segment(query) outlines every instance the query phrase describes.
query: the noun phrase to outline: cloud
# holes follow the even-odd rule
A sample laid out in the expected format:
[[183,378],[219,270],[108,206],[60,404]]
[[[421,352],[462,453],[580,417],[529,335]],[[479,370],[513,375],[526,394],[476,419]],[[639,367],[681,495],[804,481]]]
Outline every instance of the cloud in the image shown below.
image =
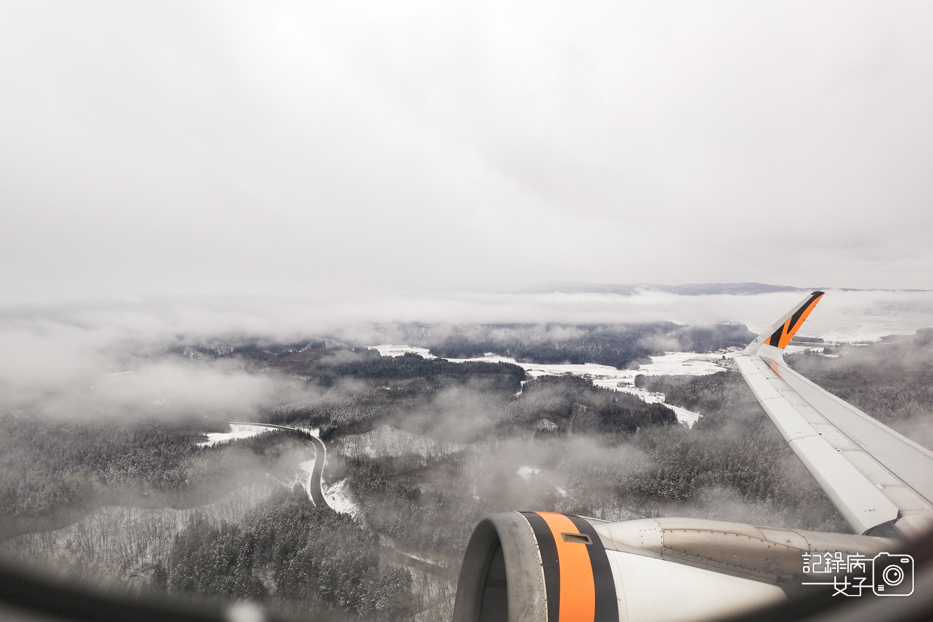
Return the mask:
[[484,392],[482,385],[461,387],[449,387],[440,391],[429,404],[410,412],[398,413],[398,419],[405,428],[438,439],[458,443],[468,443],[480,438],[486,437],[505,413],[506,407],[499,395]]
[[[169,416],[207,416],[219,419],[247,418],[266,408],[290,402],[316,400],[320,397],[307,389],[301,381],[271,373],[250,373],[235,361],[188,360],[167,351],[174,343],[170,325],[138,312],[122,314],[123,324],[75,324],[73,318],[23,320],[0,322],[0,348],[5,354],[0,360],[0,410],[26,410],[59,417],[75,418]],[[98,319],[113,319],[113,309]]]
[[278,296],[370,291],[508,291],[542,280],[697,282],[750,280],[871,287],[929,285],[933,258],[925,233],[933,227],[928,179],[933,131],[928,39],[933,13],[926,5],[781,4],[724,2],[714,7],[637,2],[620,5],[515,2],[387,6],[369,2],[258,5],[102,2],[89,9],[60,2],[6,2],[0,10],[0,78],[12,95],[0,101],[0,289],[7,300],[30,302],[227,293]]
[[[199,413],[239,419],[282,403],[322,399],[297,380],[273,373],[251,373],[234,361],[191,361],[170,353],[181,346],[217,342],[239,343],[246,339],[292,343],[327,335],[366,346],[405,337],[398,322],[438,323],[440,334],[458,324],[522,323],[542,326],[507,328],[528,339],[573,337],[576,329],[546,324],[626,323],[671,320],[701,324],[723,321],[745,322],[754,331],[762,330],[800,300],[797,292],[751,296],[681,296],[647,293],[630,297],[599,294],[504,295],[470,294],[347,297],[325,300],[206,297],[104,305],[6,307],[0,310],[0,409],[23,408],[40,404],[43,411],[59,415],[106,414],[117,416],[168,413]],[[887,334],[911,333],[918,328],[933,326],[933,292],[850,292],[830,291],[806,322],[804,333],[833,340],[874,339]],[[453,423],[471,420],[486,421],[482,402],[471,412],[454,410]],[[461,398],[443,393],[439,398],[436,410],[447,412]]]

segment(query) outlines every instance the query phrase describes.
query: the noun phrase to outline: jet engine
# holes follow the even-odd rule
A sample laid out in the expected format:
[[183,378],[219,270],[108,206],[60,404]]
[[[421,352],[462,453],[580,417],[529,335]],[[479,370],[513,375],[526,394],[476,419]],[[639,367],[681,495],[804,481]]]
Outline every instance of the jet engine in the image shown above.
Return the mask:
[[590,518],[547,512],[510,512],[489,516],[476,527],[466,550],[460,576],[453,622],[592,622],[690,620],[716,618],[780,602],[805,578],[803,553],[863,554],[870,557],[898,543],[876,537],[757,527],[743,524],[685,518],[658,518],[611,523]]

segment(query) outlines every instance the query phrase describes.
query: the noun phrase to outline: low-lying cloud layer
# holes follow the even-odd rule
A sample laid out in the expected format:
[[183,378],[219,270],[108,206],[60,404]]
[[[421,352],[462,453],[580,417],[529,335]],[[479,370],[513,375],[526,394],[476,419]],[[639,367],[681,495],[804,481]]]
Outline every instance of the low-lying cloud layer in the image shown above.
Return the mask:
[[[446,324],[475,323],[585,324],[672,321],[697,324],[730,321],[744,323],[753,331],[762,330],[798,301],[800,294],[786,293],[751,296],[683,296],[649,293],[633,296],[594,294],[388,296],[323,300],[235,298],[212,298],[73,307],[7,308],[0,313],[0,409],[39,407],[46,413],[66,415],[181,413],[244,417],[277,404],[320,399],[298,380],[270,373],[253,374],[229,361],[192,361],[172,352],[182,345],[250,339],[295,343],[327,335],[358,344],[374,345],[392,337],[395,323],[417,322]],[[874,339],[891,333],[911,333],[919,327],[933,326],[933,292],[833,291],[827,295],[807,322],[804,333],[831,339]]]

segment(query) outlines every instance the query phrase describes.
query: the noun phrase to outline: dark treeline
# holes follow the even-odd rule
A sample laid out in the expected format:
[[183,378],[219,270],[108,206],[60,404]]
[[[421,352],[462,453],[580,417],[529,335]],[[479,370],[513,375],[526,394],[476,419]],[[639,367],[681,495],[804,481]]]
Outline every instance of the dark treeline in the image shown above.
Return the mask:
[[[821,490],[786,446],[736,371],[707,376],[651,379],[651,389],[667,389],[681,396],[691,396],[689,405],[704,414],[692,430],[678,424],[670,408],[646,404],[634,396],[598,389],[586,380],[570,376],[541,378],[526,383],[521,398],[513,401],[492,439],[470,450],[429,457],[416,455],[354,458],[348,470],[353,490],[371,526],[403,546],[456,561],[466,544],[473,525],[486,514],[518,508],[544,509],[612,519],[684,515],[768,525],[845,531],[845,524]],[[526,479],[518,472],[524,463],[542,470]],[[541,427],[540,421],[551,421],[555,426]]]
[[667,402],[704,415],[696,425],[696,429],[715,428],[747,418],[749,413],[764,413],[758,409],[757,402],[737,371],[697,377],[685,376],[636,376],[636,383],[649,391],[663,393]]
[[513,433],[521,434],[529,422],[534,423],[544,420],[552,423],[557,427],[535,425],[534,430],[539,433],[546,433],[550,430],[603,435],[608,439],[633,434],[643,427],[672,425],[678,422],[672,409],[660,404],[648,404],[636,396],[596,387],[589,380],[574,376],[542,376],[525,384],[521,399],[513,403],[511,415],[504,425],[512,428]]
[[[367,522],[378,532],[387,536],[401,549],[448,560],[453,564],[458,563],[473,527],[491,509],[490,498],[482,487],[483,495],[475,495],[476,486],[469,481],[474,459],[464,454],[459,453],[435,458],[385,457],[376,459],[359,457],[352,460],[350,474],[351,491],[364,509]],[[499,482],[505,490],[506,482]],[[502,507],[499,511],[512,508]]]
[[[327,442],[346,435],[366,432],[379,425],[387,424],[419,434],[425,434],[446,440],[471,441],[482,435],[521,388],[525,373],[523,369],[512,364],[475,362],[459,364],[440,359],[426,359],[414,354],[397,357],[379,357],[377,352],[375,357],[326,366],[308,382],[325,391],[327,396],[317,404],[275,409],[262,417],[264,421],[281,425],[299,424],[320,428],[320,437]],[[438,400],[459,393],[463,394],[462,404],[466,410],[472,404],[482,404],[482,413],[464,412],[461,418],[461,433],[453,434],[447,418],[438,415],[439,410],[449,410],[450,404],[436,404]],[[345,380],[359,381],[347,390],[343,385]]]
[[426,342],[433,355],[451,358],[473,358],[490,352],[524,361],[546,364],[568,363],[572,364],[595,363],[623,369],[640,360],[671,350],[706,352],[746,345],[754,336],[742,325],[723,324],[712,326],[682,326],[667,322],[659,323],[624,325],[571,326],[551,325],[542,326],[520,325],[509,326],[493,325],[460,328],[436,343]]
[[851,345],[838,347],[830,352],[836,357],[829,357],[810,351],[785,357],[789,365],[822,387],[888,425],[894,426],[910,420],[928,424],[933,413],[933,329],[920,330],[913,336],[887,340],[868,346]]
[[389,380],[399,380],[421,378],[437,383],[471,383],[491,391],[517,392],[526,376],[522,368],[514,364],[477,362],[453,363],[443,359],[426,359],[416,354],[408,353],[399,357],[380,357],[377,352],[370,350],[376,354],[362,357],[355,361],[330,365],[321,375],[318,381],[322,386],[329,387],[342,378]]
[[[0,533],[4,537],[32,528],[36,519],[67,523],[74,513],[86,512],[102,504],[129,504],[145,507],[195,507],[211,502],[234,488],[262,481],[268,472],[287,479],[296,461],[281,461],[288,451],[302,451],[302,443],[274,431],[236,443],[207,448],[196,447],[205,432],[223,430],[226,425],[210,420],[71,422],[5,414],[0,420]],[[594,387],[590,382],[575,377],[543,378],[528,382],[520,398],[512,397],[521,387],[524,371],[515,365],[478,363],[457,364],[413,356],[395,358],[383,357],[346,365],[353,377],[426,381],[386,390],[381,385],[315,406],[271,413],[263,418],[277,423],[322,426],[326,440],[366,431],[385,423],[410,432],[458,442],[478,440],[497,432],[515,435],[570,432],[625,436],[649,425],[670,425],[676,421],[672,411],[658,405],[647,405],[635,397]],[[441,414],[435,401],[451,383],[468,387],[468,392],[451,398],[467,409],[462,416]]]
[[[444,358],[478,358],[489,352],[521,361],[548,364],[572,364],[597,363],[624,369],[636,362],[667,351],[709,352],[747,345],[754,337],[743,324],[722,324],[703,326],[683,326],[670,322],[593,325],[534,324],[442,325],[406,324],[370,328],[367,332],[370,338],[428,348],[433,355]],[[174,346],[171,352],[193,358],[234,357],[261,367],[274,367],[290,373],[316,375],[324,373],[327,383],[345,373],[354,374],[378,373],[375,368],[357,369],[352,365],[334,373],[325,373],[323,369],[335,351],[355,353],[359,359],[366,360],[379,354],[364,347],[351,348],[345,341],[316,337],[307,341],[284,344],[265,343],[244,338],[227,342]],[[386,370],[386,377],[394,377]],[[454,378],[462,373],[453,372]]]
[[[776,516],[796,515],[804,519],[806,527],[845,531],[845,526],[807,472],[789,450],[736,371],[700,377],[650,377],[638,379],[646,389],[664,393],[668,402],[699,412],[702,416],[689,434],[673,429],[663,435],[651,430],[638,436],[638,442],[667,464],[637,488],[643,492],[659,492],[687,498],[711,484],[725,486],[740,493],[746,500],[759,500],[771,505]],[[784,356],[791,366],[819,385],[929,448],[933,444],[933,340],[926,331],[918,331],[916,336],[865,345],[842,346]]]
[[304,492],[296,488],[272,495],[263,506],[253,510],[240,524],[225,522],[215,524],[199,514],[193,515],[175,539],[169,559],[160,561],[153,575],[154,587],[178,593],[215,595],[232,599],[249,598],[255,600],[300,601],[300,609],[305,615],[343,613],[357,614],[367,619],[401,619],[408,613],[411,602],[411,576],[405,569],[394,566],[380,567],[379,542],[375,533],[349,518],[326,507],[315,507]]
[[208,448],[197,447],[205,432],[225,430],[228,425],[205,420],[65,421],[7,414],[0,417],[0,539],[22,532],[68,522],[97,506],[108,504],[129,504],[141,507],[196,507],[217,499],[237,488],[262,481],[267,473],[292,475],[293,460],[283,460],[290,452],[307,452],[305,445],[274,432],[249,439],[237,444]]
[[58,509],[95,504],[102,490],[120,488],[132,483],[139,492],[176,488],[186,481],[185,459],[197,453],[195,442],[203,438],[191,423],[147,421],[124,426],[110,423],[58,421],[9,414],[0,417],[0,527],[10,530],[12,518],[32,520]]
[[639,475],[633,486],[634,491],[659,498],[698,500],[703,491],[718,488],[731,491],[742,501],[762,506],[775,516],[770,523],[780,523],[796,516],[791,522],[805,528],[845,532],[845,525],[820,488],[788,448],[736,370],[707,376],[657,376],[644,378],[645,389],[665,393],[666,401],[700,413],[701,417],[691,430],[673,429],[667,435],[648,430],[637,438],[639,446],[655,458],[658,466]]

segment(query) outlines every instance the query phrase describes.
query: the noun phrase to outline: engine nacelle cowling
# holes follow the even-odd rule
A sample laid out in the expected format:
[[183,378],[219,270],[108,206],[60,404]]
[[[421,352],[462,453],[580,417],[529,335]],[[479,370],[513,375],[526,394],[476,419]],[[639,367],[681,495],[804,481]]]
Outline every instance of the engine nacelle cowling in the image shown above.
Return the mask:
[[802,553],[860,553],[869,557],[895,546],[895,542],[874,537],[768,528],[699,519],[661,518],[611,523],[569,515],[545,512],[511,512],[489,516],[476,527],[463,559],[453,622],[589,622],[698,620],[721,617],[785,600],[786,588],[799,585],[804,576]]

